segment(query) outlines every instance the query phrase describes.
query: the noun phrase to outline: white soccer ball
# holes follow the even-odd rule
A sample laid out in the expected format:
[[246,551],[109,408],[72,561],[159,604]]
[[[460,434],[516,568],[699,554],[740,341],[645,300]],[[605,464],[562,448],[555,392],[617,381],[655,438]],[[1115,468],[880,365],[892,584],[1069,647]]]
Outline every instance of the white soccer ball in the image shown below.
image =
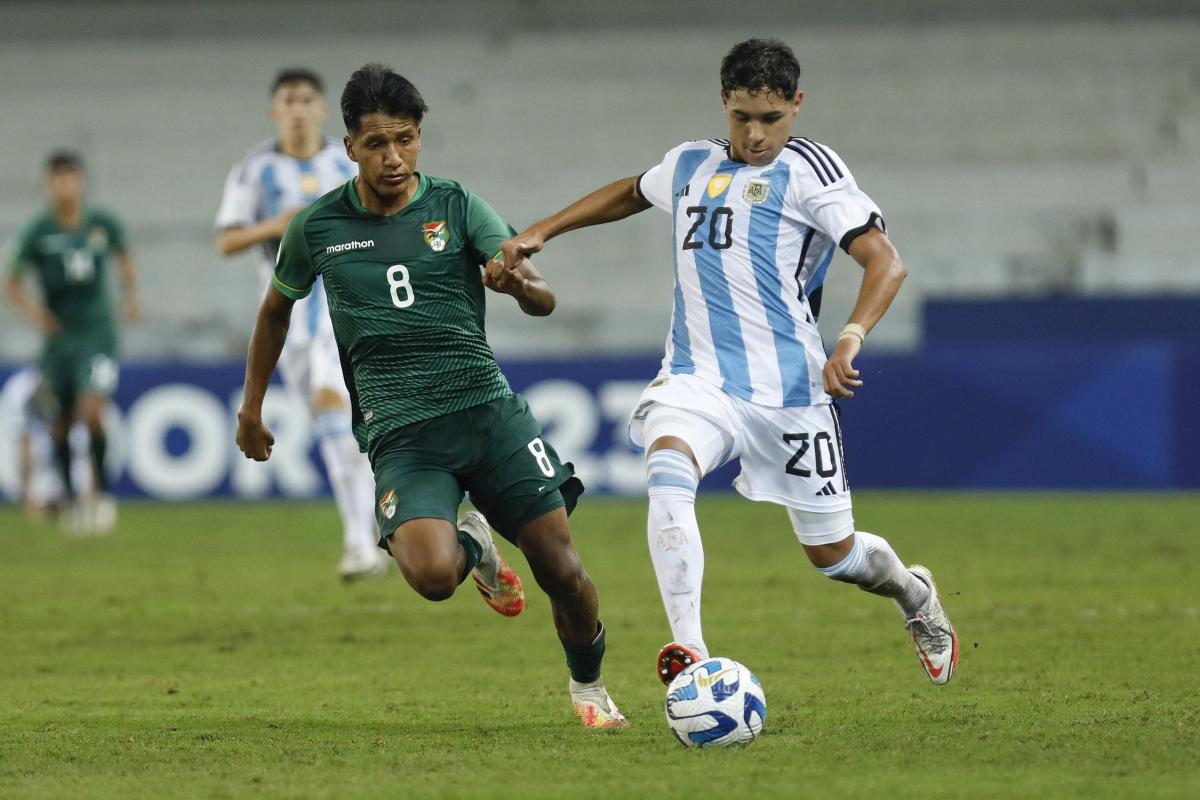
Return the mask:
[[678,740],[687,747],[720,747],[749,744],[761,733],[766,715],[766,701],[761,683],[747,667],[732,659],[715,657],[692,664],[678,674],[668,688],[665,707],[667,722]]

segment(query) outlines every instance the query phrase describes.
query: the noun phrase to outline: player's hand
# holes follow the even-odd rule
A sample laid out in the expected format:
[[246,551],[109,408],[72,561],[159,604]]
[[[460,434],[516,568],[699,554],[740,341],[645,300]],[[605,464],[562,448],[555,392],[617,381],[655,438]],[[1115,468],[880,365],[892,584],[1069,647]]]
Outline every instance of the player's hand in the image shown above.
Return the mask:
[[244,411],[239,411],[236,438],[237,445],[246,457],[258,461],[265,461],[269,459],[274,441],[273,433],[263,424],[261,417],[248,415]]
[[524,295],[529,285],[529,280],[523,275],[519,269],[506,267],[503,262],[497,259],[491,261],[486,265],[483,280],[485,287],[497,292],[511,295],[519,299]]
[[848,336],[838,340],[835,350],[826,363],[823,372],[824,389],[830,395],[836,398],[846,398],[855,396],[853,390],[862,386],[864,381],[858,379],[859,371],[854,368],[852,363],[861,348],[861,343],[856,337]]
[[542,250],[545,244],[543,236],[532,231],[527,231],[513,237],[501,244],[501,251],[504,256],[503,266],[513,270],[523,259]]

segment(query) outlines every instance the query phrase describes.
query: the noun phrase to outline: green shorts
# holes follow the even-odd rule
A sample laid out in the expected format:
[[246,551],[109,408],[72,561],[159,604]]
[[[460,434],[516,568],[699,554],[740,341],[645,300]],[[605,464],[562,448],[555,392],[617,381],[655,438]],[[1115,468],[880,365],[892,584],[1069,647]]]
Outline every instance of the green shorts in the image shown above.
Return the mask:
[[54,401],[58,415],[72,416],[78,397],[83,394],[94,394],[109,398],[116,389],[119,376],[119,366],[111,352],[84,349],[79,351],[57,352],[48,352],[42,357],[41,368],[43,378]]
[[415,518],[436,518],[455,523],[465,493],[499,534],[515,544],[522,526],[561,506],[571,513],[584,489],[571,464],[562,462],[553,448],[542,438],[541,428],[522,396],[511,394],[474,407],[404,426],[386,435],[374,449],[373,467],[376,485],[376,516],[380,531],[379,547],[388,550],[386,541],[402,523]]

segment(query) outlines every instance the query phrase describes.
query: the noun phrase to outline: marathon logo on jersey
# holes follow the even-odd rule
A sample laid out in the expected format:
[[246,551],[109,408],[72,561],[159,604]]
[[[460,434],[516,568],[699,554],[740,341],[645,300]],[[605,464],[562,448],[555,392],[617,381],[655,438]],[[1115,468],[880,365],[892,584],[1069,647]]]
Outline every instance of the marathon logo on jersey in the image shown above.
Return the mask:
[[747,183],[744,190],[743,195],[744,200],[752,204],[759,204],[763,202],[768,198],[770,186],[769,180],[761,178],[752,178]]
[[363,241],[354,241],[328,246],[325,250],[325,254],[334,254],[347,251],[374,248],[376,243],[372,240],[367,240]]
[[710,198],[716,198],[726,190],[732,180],[732,174],[720,173],[713,176],[710,180],[707,187],[707,193]]
[[422,230],[425,242],[429,245],[434,252],[441,252],[446,247],[448,240],[448,231],[445,221],[435,221],[422,224]]
[[391,489],[380,499],[379,506],[380,514],[383,518],[391,520],[395,515],[397,506],[397,499],[395,490]]

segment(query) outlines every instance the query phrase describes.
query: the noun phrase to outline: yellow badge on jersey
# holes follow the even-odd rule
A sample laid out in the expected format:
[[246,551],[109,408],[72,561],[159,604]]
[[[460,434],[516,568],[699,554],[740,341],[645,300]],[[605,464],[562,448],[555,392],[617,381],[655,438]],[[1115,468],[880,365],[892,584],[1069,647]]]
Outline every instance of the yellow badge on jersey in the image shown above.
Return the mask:
[[301,188],[308,200],[315,200],[319,195],[320,186],[318,176],[310,172],[301,175]]
[[435,221],[422,224],[422,230],[425,242],[429,245],[434,252],[440,252],[445,248],[448,241],[448,232],[445,221]]
[[727,189],[732,179],[732,174],[720,173],[713,176],[710,180],[707,186],[707,193],[710,198],[716,198]]

